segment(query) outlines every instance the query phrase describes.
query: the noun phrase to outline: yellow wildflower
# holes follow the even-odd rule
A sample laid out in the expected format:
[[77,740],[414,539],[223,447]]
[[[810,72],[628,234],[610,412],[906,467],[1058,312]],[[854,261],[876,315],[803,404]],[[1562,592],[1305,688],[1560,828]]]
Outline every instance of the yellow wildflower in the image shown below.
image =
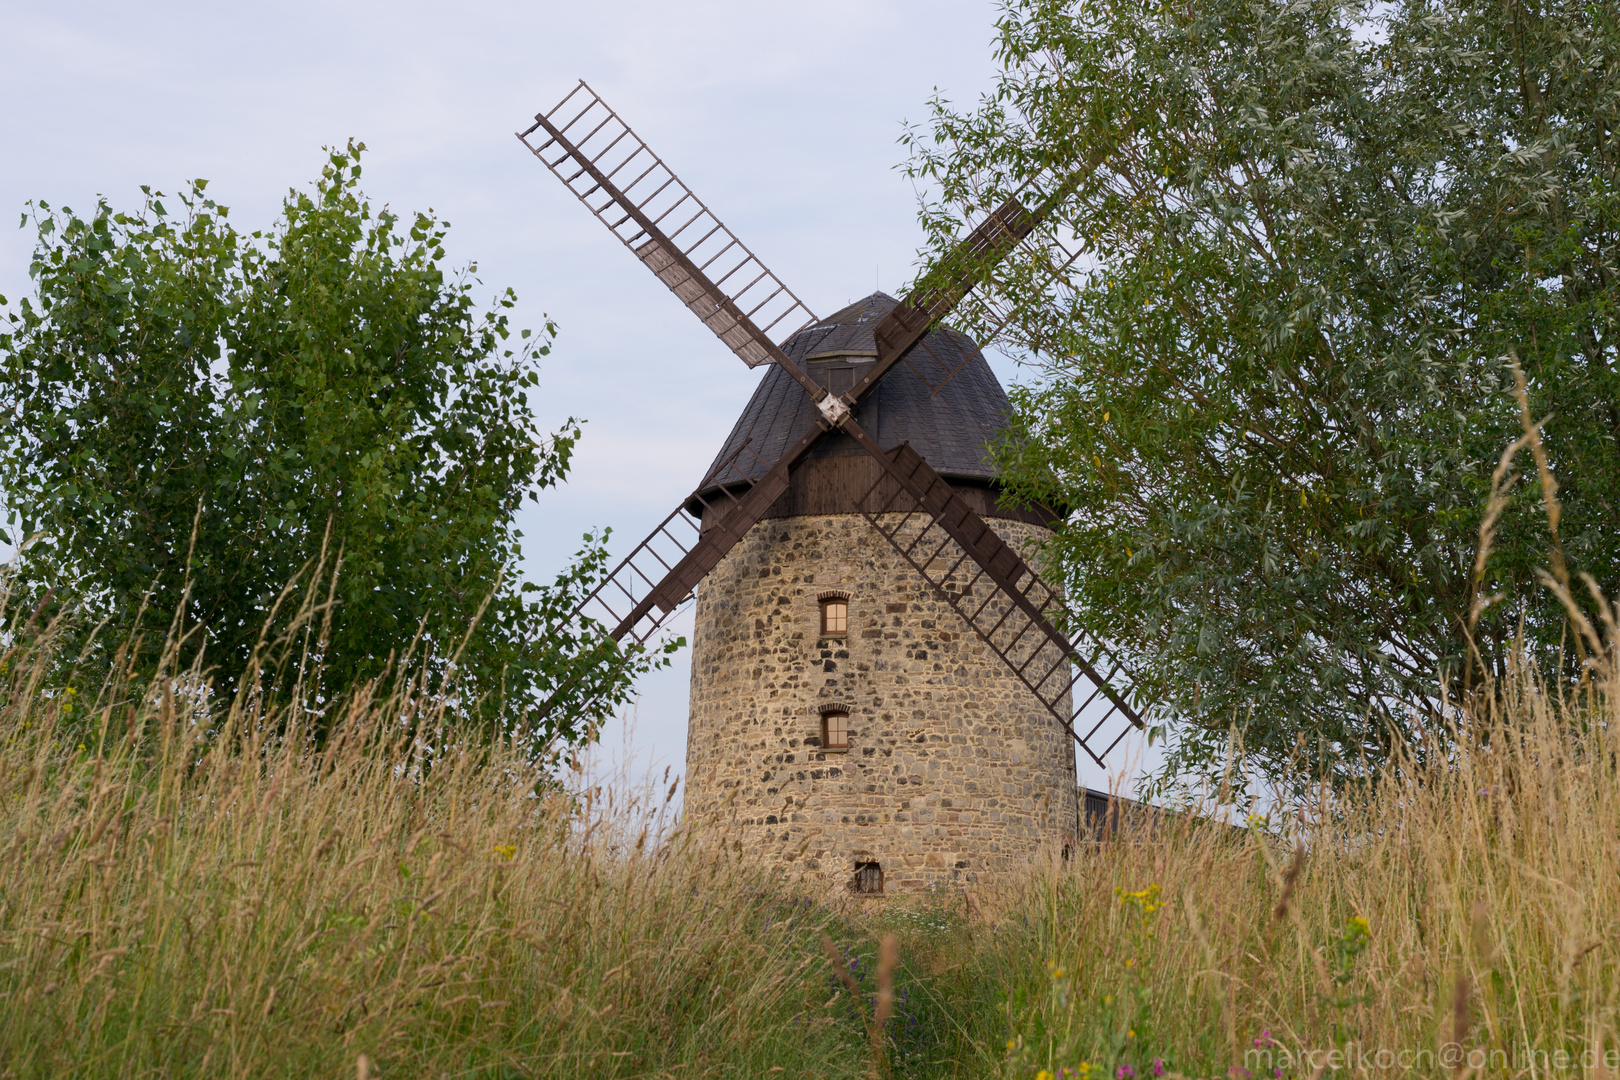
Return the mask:
[[1133,892],[1127,892],[1121,887],[1116,887],[1116,896],[1124,903],[1133,903],[1140,907],[1144,914],[1151,914],[1163,906],[1163,902],[1159,900],[1161,888],[1158,884],[1152,884],[1144,889]]

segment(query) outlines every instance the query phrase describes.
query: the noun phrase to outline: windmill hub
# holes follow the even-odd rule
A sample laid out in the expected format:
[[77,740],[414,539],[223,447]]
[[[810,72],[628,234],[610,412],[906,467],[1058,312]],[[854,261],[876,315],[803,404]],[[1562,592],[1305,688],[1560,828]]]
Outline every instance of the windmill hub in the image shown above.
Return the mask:
[[829,393],[817,403],[818,409],[830,427],[839,427],[850,414],[850,410],[840,397]]

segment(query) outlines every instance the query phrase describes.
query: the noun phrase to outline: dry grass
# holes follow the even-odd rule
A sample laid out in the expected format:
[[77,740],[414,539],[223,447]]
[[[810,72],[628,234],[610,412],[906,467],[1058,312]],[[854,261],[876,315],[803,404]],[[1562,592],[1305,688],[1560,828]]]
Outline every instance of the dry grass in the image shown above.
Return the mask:
[[795,898],[721,852],[666,838],[668,789],[634,795],[560,790],[509,746],[454,734],[421,686],[360,693],[341,705],[330,738],[319,750],[299,735],[306,709],[239,704],[214,725],[196,722],[183,672],[144,696],[113,678],[94,705],[51,685],[41,646],[13,635],[0,686],[0,1076],[355,1076],[362,1066],[369,1076],[639,1076],[764,1075],[782,1059],[853,1077],[866,1069],[861,1030],[793,1020],[825,1002],[830,977],[817,947],[824,928],[847,938],[837,912]]
[[1153,1075],[1156,1067],[1189,1075],[1614,1075],[1578,1066],[1592,1048],[1614,1051],[1620,1024],[1620,708],[1613,667],[1600,667],[1580,700],[1554,701],[1525,676],[1483,693],[1446,753],[1390,763],[1376,782],[1241,831],[1194,818],[1090,848],[993,893],[927,899],[875,913],[804,898],[727,854],[669,830],[667,787],[629,796],[557,788],[509,746],[454,733],[421,685],[362,691],[323,710],[336,721],[319,749],[299,735],[311,706],[240,704],[206,725],[185,702],[197,679],[180,672],[143,695],[113,676],[90,705],[53,682],[48,640],[19,633],[13,620],[0,683],[0,1076],[845,1077]]
[[1493,690],[1457,734],[1457,751],[1422,764],[1406,758],[1388,765],[1374,784],[1296,811],[1282,827],[1235,830],[1187,818],[1164,831],[1086,850],[1069,871],[1045,874],[1006,911],[1019,929],[1002,937],[992,977],[1028,1003],[1011,1014],[1007,1074],[1154,1075],[1156,1068],[1205,1076],[1420,1075],[1614,1075],[1620,1048],[1620,718],[1611,669],[1577,701],[1554,702],[1525,676]]

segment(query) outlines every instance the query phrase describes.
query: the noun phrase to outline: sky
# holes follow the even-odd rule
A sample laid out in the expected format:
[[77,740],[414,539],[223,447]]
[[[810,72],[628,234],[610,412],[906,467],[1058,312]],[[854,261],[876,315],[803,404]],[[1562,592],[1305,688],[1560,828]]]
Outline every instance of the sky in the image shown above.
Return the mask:
[[[89,211],[100,194],[117,206],[137,207],[142,183],[169,192],[200,176],[240,229],[270,225],[286,192],[318,176],[325,146],[365,142],[364,187],[372,200],[403,212],[431,207],[450,222],[449,261],[475,264],[487,299],[508,286],[517,292],[516,326],[559,325],[556,350],[540,364],[542,421],[552,430],[573,416],[587,421],[569,481],[523,512],[525,572],[538,581],[552,578],[589,528],[612,527],[614,552],[624,554],[696,485],[763,372],[748,370],[676,301],[513,137],[584,78],[762,260],[820,316],[877,289],[898,295],[912,274],[923,235],[916,221],[917,193],[901,171],[903,124],[925,125],[934,95],[967,105],[993,84],[996,5],[982,0],[615,2],[408,2],[22,3],[0,0],[0,148],[0,294],[16,300],[30,291],[26,271],[33,234],[10,226],[30,198]],[[620,768],[684,771],[689,651],[670,668],[644,679],[634,713],[603,738]],[[1131,747],[1111,758],[1113,777],[1092,766],[1081,769],[1084,783],[1128,789],[1141,751]],[[992,353],[990,361],[1005,384],[1021,377],[1016,365]]]

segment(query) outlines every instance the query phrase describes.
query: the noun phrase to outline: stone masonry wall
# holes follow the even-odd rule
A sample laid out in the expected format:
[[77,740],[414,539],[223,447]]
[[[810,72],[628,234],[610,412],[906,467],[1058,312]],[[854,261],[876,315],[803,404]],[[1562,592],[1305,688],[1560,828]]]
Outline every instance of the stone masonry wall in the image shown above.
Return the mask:
[[[985,881],[1073,838],[1077,814],[1074,745],[1067,733],[962,619],[860,516],[822,515],[766,520],[757,524],[702,583],[696,601],[684,817],[693,826],[830,890],[850,887],[857,862],[876,861],[883,867],[886,892]],[[850,748],[841,754],[821,748],[818,703],[850,703]],[[821,638],[818,592],[850,592],[848,636]],[[990,519],[1001,538],[1024,553],[1047,531],[1024,522]]]

